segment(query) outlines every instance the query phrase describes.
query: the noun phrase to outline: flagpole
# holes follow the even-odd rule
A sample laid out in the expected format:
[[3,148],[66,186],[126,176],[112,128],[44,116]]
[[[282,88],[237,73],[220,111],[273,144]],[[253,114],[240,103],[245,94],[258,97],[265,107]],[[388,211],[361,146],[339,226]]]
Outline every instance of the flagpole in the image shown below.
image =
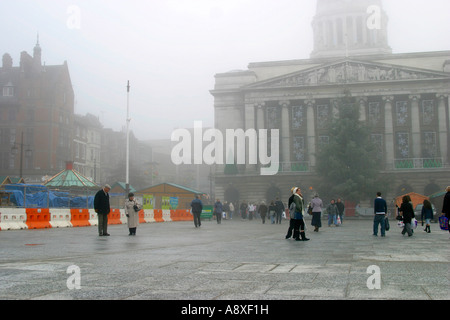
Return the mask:
[[127,116],[126,123],[127,121],[126,130],[126,192],[125,196],[127,199],[130,190],[129,183],[129,127],[131,119],[130,120],[129,113],[129,97],[130,87],[130,83],[128,80],[127,87]]

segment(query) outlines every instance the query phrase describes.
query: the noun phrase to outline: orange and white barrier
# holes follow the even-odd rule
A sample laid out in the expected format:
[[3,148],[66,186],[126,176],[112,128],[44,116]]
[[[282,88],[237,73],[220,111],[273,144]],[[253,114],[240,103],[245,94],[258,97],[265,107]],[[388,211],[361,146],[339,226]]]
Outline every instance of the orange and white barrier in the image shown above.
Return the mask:
[[[0,231],[12,230],[35,229],[78,227],[98,226],[98,214],[92,209],[76,209],[20,208],[0,208]],[[144,209],[139,212],[139,220],[140,224],[149,223],[173,222],[182,221],[192,221],[193,217],[189,210],[172,210]],[[108,217],[108,225],[120,225],[127,224],[127,220],[126,215],[123,209],[112,209]]]

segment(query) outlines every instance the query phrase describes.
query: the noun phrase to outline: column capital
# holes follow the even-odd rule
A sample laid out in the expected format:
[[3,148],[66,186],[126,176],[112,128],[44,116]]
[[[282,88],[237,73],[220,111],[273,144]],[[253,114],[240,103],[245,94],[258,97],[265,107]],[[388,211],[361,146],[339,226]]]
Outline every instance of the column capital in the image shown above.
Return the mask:
[[439,93],[437,95],[436,93],[436,98],[440,100],[444,100],[448,98],[449,96],[449,94]]
[[420,100],[421,96],[420,94],[412,94],[408,96],[410,100],[415,101],[416,101]]
[[393,101],[394,100],[394,96],[383,96],[382,99],[384,102],[389,103]]
[[316,103],[314,99],[307,99],[303,101],[305,102],[304,103],[309,107],[311,107]]
[[368,97],[362,96],[360,97],[356,97],[356,99],[360,104],[364,104],[367,103],[368,99]]
[[257,108],[261,108],[265,106],[267,104],[264,102],[255,102],[253,106]]
[[281,100],[280,102],[279,100],[279,105],[283,107],[287,107],[290,106],[290,101],[286,100]]

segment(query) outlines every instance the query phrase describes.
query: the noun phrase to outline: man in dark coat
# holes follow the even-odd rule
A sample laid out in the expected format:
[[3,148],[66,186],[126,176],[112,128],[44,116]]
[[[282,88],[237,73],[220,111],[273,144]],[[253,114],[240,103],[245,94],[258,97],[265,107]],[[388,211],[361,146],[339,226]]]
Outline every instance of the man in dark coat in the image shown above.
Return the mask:
[[196,195],[195,199],[191,202],[192,212],[194,219],[194,224],[196,228],[201,226],[201,215],[203,207],[203,205],[200,199],[199,195]]
[[111,188],[109,185],[105,185],[102,189],[97,192],[94,199],[94,209],[98,216],[98,226],[99,236],[111,236],[107,233],[108,219],[108,214],[110,213],[110,209],[109,192]]

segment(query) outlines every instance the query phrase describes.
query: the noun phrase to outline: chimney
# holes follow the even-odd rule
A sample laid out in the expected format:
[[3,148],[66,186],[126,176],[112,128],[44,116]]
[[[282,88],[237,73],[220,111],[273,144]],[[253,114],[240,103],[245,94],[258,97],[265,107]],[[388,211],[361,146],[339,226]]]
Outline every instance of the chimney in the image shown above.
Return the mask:
[[73,161],[67,161],[66,164],[66,170],[73,170]]

